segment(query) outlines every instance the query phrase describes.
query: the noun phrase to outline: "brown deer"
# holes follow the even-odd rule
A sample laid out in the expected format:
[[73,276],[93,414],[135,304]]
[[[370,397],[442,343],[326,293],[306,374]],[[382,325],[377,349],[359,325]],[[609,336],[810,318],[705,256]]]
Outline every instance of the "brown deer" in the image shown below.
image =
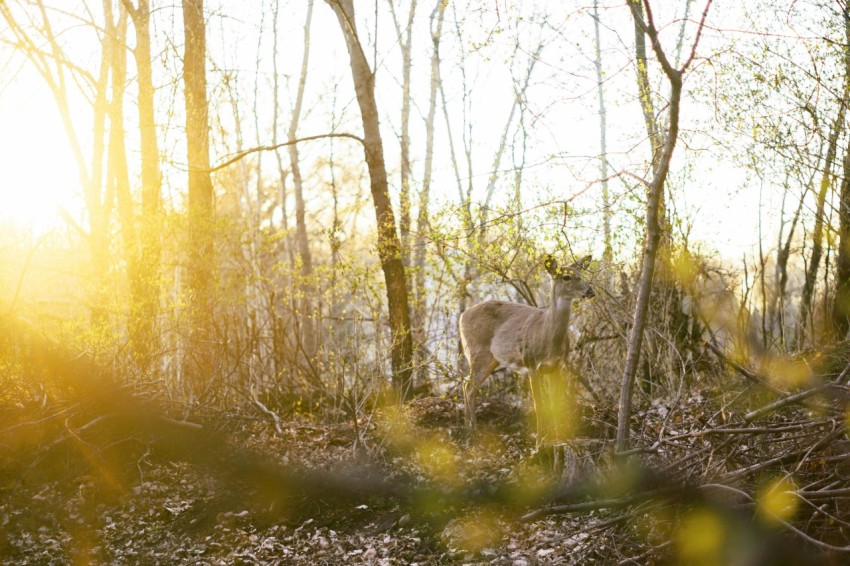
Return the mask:
[[595,291],[581,275],[591,262],[590,255],[566,267],[559,267],[555,259],[548,255],[544,261],[545,268],[553,280],[549,307],[544,309],[506,301],[490,300],[474,305],[462,313],[459,323],[461,343],[470,367],[470,374],[463,387],[467,424],[471,430],[475,430],[475,391],[492,372],[501,366],[523,374],[529,374],[537,421],[538,443],[541,439],[541,393],[535,379],[537,372],[559,368],[565,363],[569,350],[569,325],[573,300],[595,297]]

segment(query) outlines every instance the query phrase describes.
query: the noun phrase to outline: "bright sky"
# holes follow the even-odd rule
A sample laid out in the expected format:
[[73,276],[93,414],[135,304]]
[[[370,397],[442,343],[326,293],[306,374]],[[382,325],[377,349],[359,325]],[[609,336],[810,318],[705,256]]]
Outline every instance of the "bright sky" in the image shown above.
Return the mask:
[[81,193],[77,170],[55,103],[48,89],[30,66],[11,65],[3,70],[0,81],[4,86],[0,91],[0,167],[2,182],[0,197],[0,222],[9,223],[39,231],[55,226],[59,221],[59,209],[63,207],[74,210],[80,206]]
[[[545,47],[528,92],[530,145],[525,176],[529,204],[537,198],[530,187],[541,187],[568,197],[598,178],[598,122],[592,57],[592,21],[584,11],[562,14],[544,34],[559,47]],[[4,45],[0,62],[0,169],[4,185],[0,198],[0,220],[41,229],[59,223],[59,208],[69,209],[78,218],[82,205],[78,173],[52,96],[32,68],[10,55]],[[465,24],[468,83],[473,85],[471,115],[474,126],[474,176],[478,192],[486,183],[493,155],[512,101],[511,65],[515,77],[523,77],[536,32],[532,25],[506,21],[516,7],[505,2],[501,12],[473,3],[480,8]],[[270,124],[271,15],[267,3],[236,4],[222,0],[208,3],[210,58],[216,69],[209,74],[210,89],[225,126],[230,112],[220,82],[223,72],[230,70],[238,85],[247,147],[258,142],[251,117],[261,6],[265,6],[261,52],[260,98],[257,105],[261,124]],[[708,242],[731,260],[751,251],[758,240],[759,187],[747,183],[742,171],[712,152],[706,152],[678,198],[679,211],[696,218],[691,238]],[[345,52],[335,18],[323,1],[315,0],[311,67],[301,135],[310,135],[329,131],[331,100],[336,98],[335,115],[344,117],[339,131],[359,131]],[[613,77],[607,87],[609,146],[613,167],[638,170],[642,152],[631,150],[643,126],[634,98],[634,74],[628,66],[632,37],[627,13],[619,1],[603,12],[603,47],[606,72]],[[400,65],[391,21],[384,8],[378,28],[378,94],[390,168],[395,167]],[[282,112],[280,132],[283,136],[301,53],[303,4],[283,2],[279,21]],[[420,117],[426,112],[430,46],[427,17],[432,7],[420,6],[414,45],[414,167],[420,167],[424,133]],[[458,154],[462,151],[461,84],[456,64],[462,51],[450,39],[453,22],[448,15],[443,46],[443,64]],[[439,126],[435,170],[436,202],[456,200],[456,187],[443,126]],[[179,129],[182,91],[169,82],[167,69],[161,69],[158,108],[175,107],[176,111],[164,128],[172,134]],[[179,6],[168,5],[157,16],[158,47],[163,49],[162,34],[173,35],[176,46],[166,47],[182,52]],[[164,172],[172,181],[171,191],[181,192],[183,142],[163,139],[162,150],[178,164]],[[69,56],[92,68],[95,62],[69,45]],[[765,209],[775,211],[778,204],[773,193],[767,193]],[[470,47],[489,38],[493,44],[477,53]],[[213,161],[237,149],[232,147],[215,149]],[[512,59],[513,39],[522,37],[522,49]],[[537,6],[556,12],[561,3],[538,2]],[[730,17],[720,8],[713,8],[715,21]],[[500,164],[503,170],[513,166],[510,151]],[[598,187],[585,196],[591,202],[599,202]],[[704,41],[705,53],[713,47],[710,31]],[[506,31],[493,35],[489,33],[499,21]],[[263,144],[271,141],[267,128],[258,138]],[[369,41],[373,37],[361,20],[361,32]],[[325,151],[327,146],[315,145],[304,153]],[[79,121],[82,132],[90,132],[90,123]],[[134,116],[134,102],[128,101],[128,116]],[[680,160],[686,149],[682,145],[676,151]],[[562,39],[550,28],[560,26]],[[575,31],[574,41],[562,38]],[[614,190],[622,190],[622,183],[614,182]]]

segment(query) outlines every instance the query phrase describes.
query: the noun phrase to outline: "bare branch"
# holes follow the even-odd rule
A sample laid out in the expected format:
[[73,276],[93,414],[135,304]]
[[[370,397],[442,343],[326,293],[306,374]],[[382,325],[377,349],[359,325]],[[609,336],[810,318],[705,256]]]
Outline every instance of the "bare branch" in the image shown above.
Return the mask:
[[227,159],[223,162],[211,168],[209,172],[215,172],[231,165],[237,162],[247,156],[257,152],[272,151],[301,142],[311,141],[319,139],[332,138],[346,138],[355,140],[362,144],[365,143],[363,139],[355,135],[346,133],[331,133],[305,137],[291,140],[273,145],[255,147],[244,150]]
[[685,72],[694,59],[699,42],[700,42],[701,36],[705,26],[705,22],[712,2],[712,0],[707,0],[706,5],[704,9],[697,29],[696,36],[692,45],[689,56],[680,69],[681,72]]

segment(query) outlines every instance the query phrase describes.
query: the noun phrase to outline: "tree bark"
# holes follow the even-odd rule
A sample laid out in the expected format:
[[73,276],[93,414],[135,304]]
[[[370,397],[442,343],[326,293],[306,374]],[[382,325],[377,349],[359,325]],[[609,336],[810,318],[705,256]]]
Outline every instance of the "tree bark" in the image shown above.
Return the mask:
[[395,217],[389,196],[387,178],[374,89],[374,74],[369,66],[358,35],[354,17],[353,0],[326,0],[337,16],[349,52],[352,75],[364,130],[364,144],[365,158],[370,175],[371,193],[377,221],[378,239],[378,251],[386,284],[390,330],[392,334],[392,353],[393,382],[402,400],[409,396],[411,387],[412,361],[412,339],[410,331],[410,316],[407,284],[401,254],[401,245],[396,229]]
[[188,175],[188,201],[189,235],[188,280],[190,307],[190,336],[187,355],[189,364],[184,368],[195,395],[203,392],[212,370],[211,358],[212,350],[211,338],[213,258],[213,189],[210,174],[208,108],[205,57],[206,34],[203,10],[203,0],[182,0],[184,26],[184,74]]
[[[104,183],[104,165],[108,90],[111,60],[111,40],[104,35],[101,44],[101,59],[93,108],[93,130],[94,136],[90,170],[86,172],[82,156],[82,146],[73,126],[64,75],[62,69],[57,69],[57,88],[59,92],[57,96],[65,128],[78,159],[83,186],[90,227],[88,237],[91,254],[92,281],[94,288],[92,292],[91,319],[94,326],[101,326],[107,323],[108,301],[108,287],[107,276],[110,264],[109,249],[109,220],[111,216],[114,197],[111,186]],[[58,45],[52,33],[43,3],[39,1],[44,24],[55,56],[58,56]]]
[[[681,96],[683,75],[690,63],[699,40],[711,1],[707,1],[698,30],[691,56],[679,70],[671,66],[661,46],[648,0],[644,0],[647,18],[645,22],[640,9],[640,0],[630,0],[629,7],[640,37],[645,33],[649,36],[655,54],[671,87],[668,124],[665,139],[653,164],[652,177],[650,181],[646,211],[646,231],[644,251],[632,328],[621,386],[618,413],[618,426],[616,448],[619,453],[628,449],[630,434],[631,401],[634,381],[640,355],[662,228],[660,222],[662,196],[673,153],[678,139]],[[641,88],[642,96],[647,93]]]

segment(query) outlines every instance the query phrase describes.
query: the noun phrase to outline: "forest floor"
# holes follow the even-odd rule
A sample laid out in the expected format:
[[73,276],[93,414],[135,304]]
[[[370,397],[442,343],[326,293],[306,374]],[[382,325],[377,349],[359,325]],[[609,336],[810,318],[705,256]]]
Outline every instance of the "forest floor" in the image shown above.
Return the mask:
[[[217,416],[216,426],[224,432],[221,454],[259,455],[282,468],[331,472],[327,498],[322,495],[322,485],[309,494],[256,480],[256,474],[215,468],[233,464],[232,460],[186,461],[135,433],[111,430],[108,440],[91,432],[97,426],[65,428],[65,436],[23,467],[0,475],[0,562],[32,564],[90,563],[95,564],[155,563],[210,564],[439,564],[468,563],[497,564],[576,563],[594,556],[606,556],[606,539],[581,530],[602,520],[594,515],[545,517],[528,522],[519,519],[528,510],[521,500],[510,505],[494,505],[493,486],[512,485],[541,471],[530,463],[533,447],[522,410],[491,398],[481,404],[482,433],[472,443],[464,431],[460,409],[448,399],[418,399],[406,408],[404,424],[397,418],[378,415],[355,428],[352,424],[322,425],[302,421],[274,423],[263,416]],[[403,486],[431,485],[419,494],[365,490],[341,498],[334,495],[336,479],[360,469],[365,461],[387,480],[399,479]]]
[[847,431],[850,346],[787,367],[813,367],[816,378],[800,392],[780,391],[753,373],[742,379],[742,370],[683,387],[671,398],[652,397],[632,417],[634,451],[612,457],[614,408],[596,403],[578,406],[571,439],[550,450],[536,450],[525,402],[505,395],[480,400],[477,413],[480,430],[473,437],[465,430],[460,402],[450,398],[419,398],[399,408],[374,406],[334,425],[317,419],[280,419],[258,401],[234,412],[187,410],[145,399],[142,387],[116,386],[93,380],[76,380],[78,392],[62,402],[34,399],[0,404],[0,563],[30,564],[489,564],[504,565],[613,563],[794,564],[846,563],[850,548],[850,448]]

